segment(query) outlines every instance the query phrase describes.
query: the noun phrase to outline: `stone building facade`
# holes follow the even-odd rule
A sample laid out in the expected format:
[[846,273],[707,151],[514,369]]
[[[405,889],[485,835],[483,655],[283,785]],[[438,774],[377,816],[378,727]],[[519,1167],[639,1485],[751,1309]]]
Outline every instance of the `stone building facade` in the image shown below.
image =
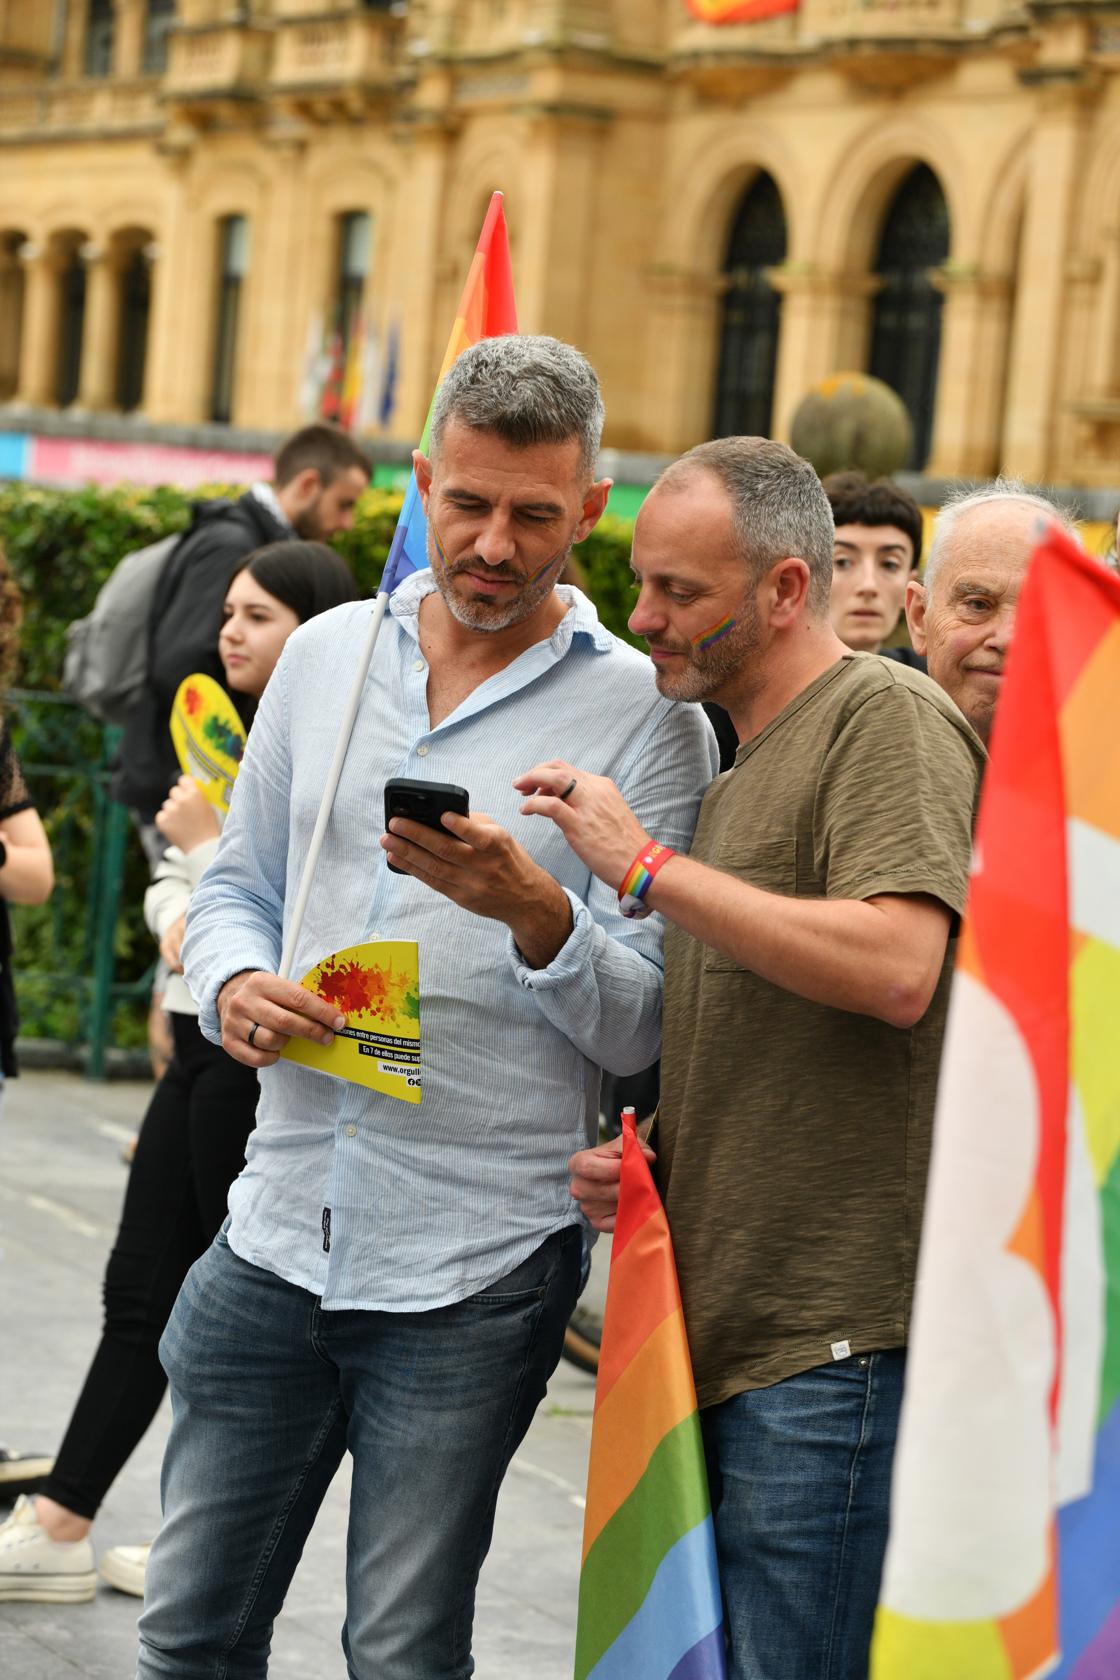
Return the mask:
[[673,452],[721,430],[787,431],[792,410],[810,382],[846,368],[877,371],[902,392],[916,423],[915,467],[950,478],[1008,471],[1036,480],[1103,486],[1120,475],[1120,5],[1084,0],[805,0],[766,18],[722,24],[702,21],[680,0],[139,0],[0,0],[0,399],[14,413],[56,408],[275,430],[299,421],[308,355],[321,323],[345,336],[360,315],[383,344],[400,343],[389,434],[416,436],[489,192],[505,191],[521,324],[575,341],[599,368],[609,408],[607,442],[620,449]]

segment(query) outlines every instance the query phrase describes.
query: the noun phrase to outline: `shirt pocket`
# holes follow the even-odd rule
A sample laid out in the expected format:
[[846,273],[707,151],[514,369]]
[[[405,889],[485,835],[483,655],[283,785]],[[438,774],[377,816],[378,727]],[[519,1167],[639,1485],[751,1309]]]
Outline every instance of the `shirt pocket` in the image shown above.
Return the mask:
[[[797,872],[798,850],[796,837],[793,833],[780,837],[766,837],[750,840],[738,840],[724,849],[711,861],[713,867],[760,890],[790,897],[797,896],[798,878]],[[739,962],[716,949],[706,947],[703,966],[706,973],[747,973]]]

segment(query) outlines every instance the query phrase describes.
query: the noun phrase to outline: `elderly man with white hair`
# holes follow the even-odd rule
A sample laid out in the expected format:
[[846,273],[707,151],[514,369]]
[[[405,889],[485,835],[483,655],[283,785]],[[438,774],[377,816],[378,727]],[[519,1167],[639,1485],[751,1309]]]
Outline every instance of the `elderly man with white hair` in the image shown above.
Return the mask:
[[913,647],[927,658],[929,674],[954,701],[983,741],[988,742],[1013,629],[1018,599],[1030,557],[1048,523],[1055,523],[1072,535],[1076,534],[1069,515],[1045,498],[1013,480],[998,479],[981,489],[949,500],[939,514],[923,578],[907,585],[906,612]]

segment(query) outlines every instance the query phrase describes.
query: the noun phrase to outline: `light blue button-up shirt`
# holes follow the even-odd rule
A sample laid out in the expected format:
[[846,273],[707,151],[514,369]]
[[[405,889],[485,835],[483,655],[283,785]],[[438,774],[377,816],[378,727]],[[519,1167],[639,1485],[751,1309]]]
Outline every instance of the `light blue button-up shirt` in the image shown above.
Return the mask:
[[[435,584],[425,571],[405,581],[393,595],[362,700],[298,945],[295,974],[306,973],[327,954],[374,937],[417,940],[419,945],[423,1098],[415,1106],[282,1060],[260,1074],[261,1096],[245,1169],[231,1190],[229,1242],[239,1256],[321,1296],[325,1307],[425,1311],[466,1297],[513,1269],[551,1233],[579,1217],[567,1189],[567,1158],[594,1135],[601,1066],[620,1073],[642,1069],[660,1052],[661,919],[625,920],[614,891],[593,878],[549,820],[521,816],[512,778],[553,756],[614,779],[648,832],[675,849],[688,848],[704,788],[717,768],[715,740],[700,707],[671,703],[657,694],[651,662],[602,628],[591,602],[576,589],[559,589],[569,609],[558,628],[476,689],[433,730],[427,708],[427,664],[418,643],[418,604]],[[256,714],[219,851],[192,898],[183,953],[205,1035],[221,1036],[214,1000],[225,979],[248,968],[275,973],[345,701],[373,608],[366,601],[324,613],[292,635]],[[391,873],[381,847],[384,783],[399,775],[467,787],[473,808],[499,821],[568,892],[575,925],[553,963],[538,971],[525,966],[504,924],[472,914],[406,875]]]

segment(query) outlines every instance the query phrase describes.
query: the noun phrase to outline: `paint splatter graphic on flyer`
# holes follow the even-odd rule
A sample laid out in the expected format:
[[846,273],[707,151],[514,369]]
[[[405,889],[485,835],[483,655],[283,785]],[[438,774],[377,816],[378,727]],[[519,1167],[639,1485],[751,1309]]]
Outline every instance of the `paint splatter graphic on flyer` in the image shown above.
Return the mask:
[[283,1051],[283,1058],[405,1101],[421,1102],[420,989],[418,947],[415,941],[375,941],[331,953],[302,978],[302,985],[333,1005],[347,1020],[328,1047],[293,1037]]

